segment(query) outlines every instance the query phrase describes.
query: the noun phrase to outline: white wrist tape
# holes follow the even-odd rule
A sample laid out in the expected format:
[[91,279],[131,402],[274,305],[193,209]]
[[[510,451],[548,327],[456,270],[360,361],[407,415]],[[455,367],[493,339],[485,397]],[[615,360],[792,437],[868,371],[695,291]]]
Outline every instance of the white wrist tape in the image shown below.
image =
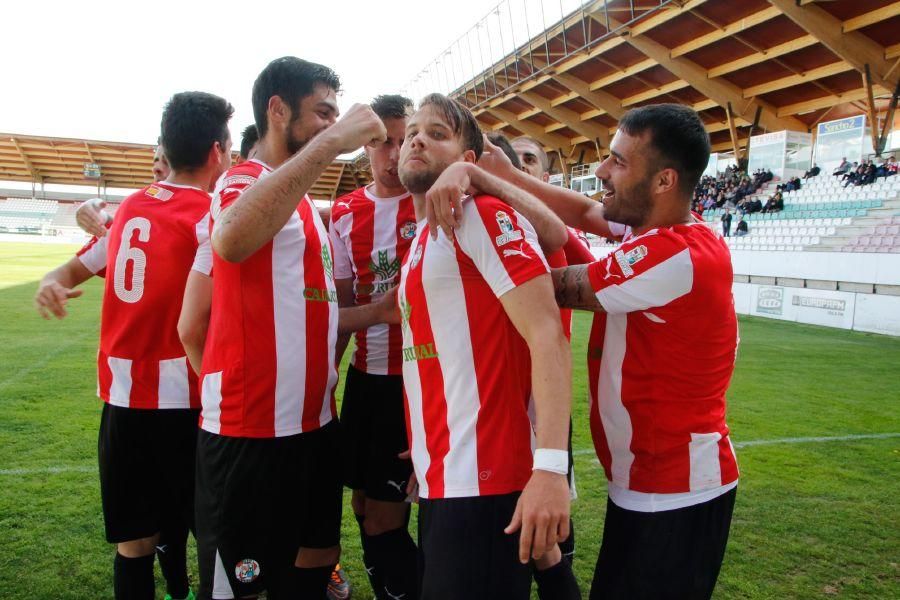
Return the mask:
[[542,470],[564,475],[568,473],[569,456],[567,450],[549,449],[539,449],[535,450],[533,461],[533,470]]

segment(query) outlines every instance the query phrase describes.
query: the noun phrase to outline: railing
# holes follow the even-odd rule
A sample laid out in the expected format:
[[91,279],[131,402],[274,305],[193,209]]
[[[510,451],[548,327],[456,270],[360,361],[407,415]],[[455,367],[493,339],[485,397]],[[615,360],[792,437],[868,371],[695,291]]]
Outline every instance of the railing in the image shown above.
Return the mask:
[[502,95],[511,88],[539,76],[566,59],[586,52],[604,40],[617,35],[642,18],[678,3],[673,0],[503,0],[416,75],[404,88],[404,94],[416,101],[430,92],[444,92],[473,108]]

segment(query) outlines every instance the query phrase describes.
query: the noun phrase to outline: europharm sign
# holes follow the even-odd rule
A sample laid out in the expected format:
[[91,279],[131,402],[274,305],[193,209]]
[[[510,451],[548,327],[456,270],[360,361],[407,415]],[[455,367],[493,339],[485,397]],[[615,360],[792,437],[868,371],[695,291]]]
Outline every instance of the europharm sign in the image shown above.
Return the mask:
[[804,323],[849,329],[853,328],[856,293],[776,286],[766,286],[752,285],[750,308],[750,314],[760,316]]

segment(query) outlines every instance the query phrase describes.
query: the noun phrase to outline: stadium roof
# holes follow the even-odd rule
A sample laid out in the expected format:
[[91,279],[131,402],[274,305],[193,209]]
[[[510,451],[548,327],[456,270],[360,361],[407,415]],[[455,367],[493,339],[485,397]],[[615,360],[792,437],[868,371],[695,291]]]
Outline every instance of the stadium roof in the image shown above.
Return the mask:
[[[92,186],[101,186],[117,188],[140,188],[152,182],[152,160],[155,146],[151,145],[0,133],[0,180]],[[323,173],[310,191],[310,196],[317,199],[330,199],[357,188],[369,179],[368,175],[359,169],[352,160],[336,160]],[[100,179],[86,178],[85,169],[90,162],[100,165]]]
[[569,164],[589,162],[604,154],[619,118],[630,108],[657,102],[676,102],[692,106],[700,113],[711,136],[714,152],[746,147],[749,134],[780,130],[811,131],[820,122],[857,114],[894,119],[888,105],[900,79],[900,2],[883,0],[614,0],[587,2],[523,44],[507,50],[485,70],[469,71],[464,82],[454,76],[465,62],[466,47],[478,50],[472,63],[477,66],[485,34],[490,57],[493,39],[514,38],[521,25],[511,26],[522,13],[506,0],[416,78],[424,83],[407,91],[417,96],[427,88],[427,75],[448,81],[455,90],[450,94],[473,110],[484,129],[533,136]]

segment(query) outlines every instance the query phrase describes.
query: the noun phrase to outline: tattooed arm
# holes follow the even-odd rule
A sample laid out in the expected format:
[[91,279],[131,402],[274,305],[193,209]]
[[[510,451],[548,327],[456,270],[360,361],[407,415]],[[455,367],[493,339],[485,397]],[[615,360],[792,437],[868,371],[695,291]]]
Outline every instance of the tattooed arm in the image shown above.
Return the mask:
[[557,303],[560,307],[578,309],[596,312],[604,312],[604,308],[598,300],[592,288],[587,272],[588,264],[552,269],[552,276]]

